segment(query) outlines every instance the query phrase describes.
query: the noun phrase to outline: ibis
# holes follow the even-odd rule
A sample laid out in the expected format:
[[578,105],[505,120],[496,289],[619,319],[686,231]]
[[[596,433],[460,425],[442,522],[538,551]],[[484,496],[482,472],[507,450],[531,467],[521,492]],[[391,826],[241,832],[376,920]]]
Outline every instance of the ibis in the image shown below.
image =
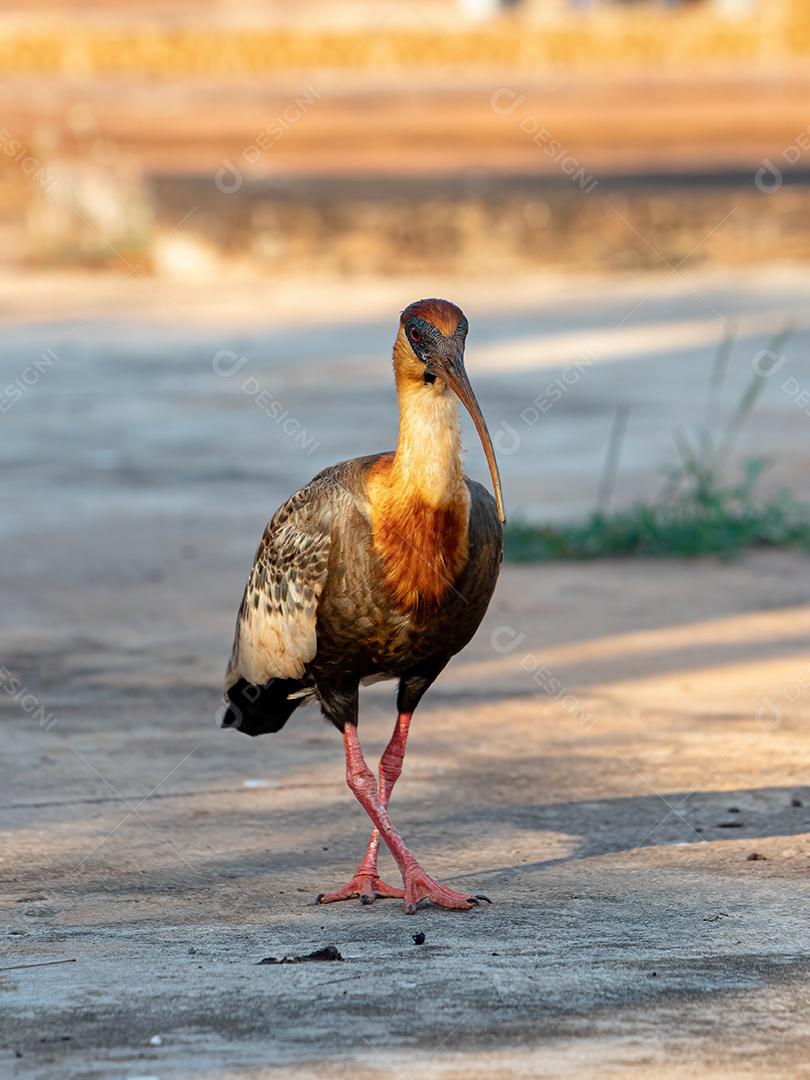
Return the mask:
[[[342,735],[348,785],[374,826],[366,851],[352,879],[340,889],[317,896],[321,905],[355,897],[366,905],[376,898],[402,898],[408,915],[424,900],[447,909],[469,910],[488,898],[454,890],[433,879],[404,843],[389,814],[389,800],[401,770],[412,717],[423,696],[454,655],[466,646],[481,623],[496,585],[502,558],[504,510],[499,471],[487,426],[466,373],[464,361],[468,322],[460,308],[447,300],[427,299],[411,303],[401,314],[392,354],[399,409],[397,450],[354,459],[326,468],[278,508],[262,536],[242,599],[226,681],[221,723],[252,736],[279,731],[301,703],[312,699]],[[378,781],[366,763],[358,736],[359,686],[382,679],[398,679],[396,724],[379,764]],[[488,463],[495,495],[463,474],[459,401],[471,415]],[[377,873],[380,838],[390,850],[402,877],[402,888],[387,884]]]

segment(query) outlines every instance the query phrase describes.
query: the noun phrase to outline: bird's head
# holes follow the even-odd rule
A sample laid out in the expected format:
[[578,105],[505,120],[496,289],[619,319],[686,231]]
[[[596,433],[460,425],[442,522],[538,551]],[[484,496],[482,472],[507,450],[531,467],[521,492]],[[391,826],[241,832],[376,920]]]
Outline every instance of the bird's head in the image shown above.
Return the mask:
[[424,299],[412,303],[401,313],[400,324],[394,348],[394,365],[399,389],[430,394],[443,394],[449,388],[460,400],[470,415],[479,435],[490,470],[500,519],[505,521],[502,493],[498,467],[488,429],[465,370],[464,355],[469,322],[460,308],[451,302],[439,299]]

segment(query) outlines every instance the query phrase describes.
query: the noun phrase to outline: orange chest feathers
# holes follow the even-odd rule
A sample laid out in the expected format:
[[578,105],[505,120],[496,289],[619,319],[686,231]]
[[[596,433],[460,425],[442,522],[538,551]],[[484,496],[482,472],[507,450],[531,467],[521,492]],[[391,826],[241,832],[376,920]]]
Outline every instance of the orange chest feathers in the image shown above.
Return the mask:
[[373,545],[382,562],[386,584],[398,608],[414,613],[436,607],[456,582],[468,559],[469,495],[465,484],[456,497],[436,507],[419,489],[397,484],[391,458],[382,458],[374,467],[369,477],[368,491],[371,514]]

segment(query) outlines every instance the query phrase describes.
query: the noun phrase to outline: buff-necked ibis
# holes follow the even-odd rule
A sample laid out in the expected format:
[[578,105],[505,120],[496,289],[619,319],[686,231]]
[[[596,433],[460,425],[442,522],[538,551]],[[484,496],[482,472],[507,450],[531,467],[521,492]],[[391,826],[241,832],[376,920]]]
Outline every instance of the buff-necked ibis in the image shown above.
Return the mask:
[[[401,769],[411,718],[421,698],[451,658],[469,642],[485,614],[497,580],[502,556],[504,511],[498,469],[488,430],[464,368],[468,321],[460,309],[448,301],[431,299],[414,302],[402,312],[393,352],[400,421],[397,450],[350,460],[324,470],[278,509],[262,536],[240,608],[226,684],[222,724],[254,736],[279,730],[302,701],[317,698],[323,714],[343,735],[348,785],[374,824],[367,850],[353,878],[343,888],[317,897],[321,904],[358,896],[364,904],[378,897],[402,897],[409,915],[423,899],[450,909],[469,909],[485,898],[455,891],[432,879],[403,843],[388,813],[388,802]],[[379,764],[379,787],[363,756],[357,732],[359,685],[387,678],[399,679],[396,726]],[[482,440],[496,497],[462,472],[460,419],[457,398],[466,407]],[[401,872],[404,888],[394,888],[378,878],[377,861],[380,836],[388,846]]]

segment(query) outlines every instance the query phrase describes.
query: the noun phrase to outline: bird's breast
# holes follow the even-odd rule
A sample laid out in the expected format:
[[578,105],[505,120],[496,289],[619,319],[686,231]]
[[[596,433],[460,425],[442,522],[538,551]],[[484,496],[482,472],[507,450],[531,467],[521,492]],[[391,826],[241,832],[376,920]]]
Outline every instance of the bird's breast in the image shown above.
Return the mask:
[[465,483],[437,505],[417,484],[403,482],[393,466],[393,456],[385,456],[375,464],[369,476],[368,490],[373,546],[382,563],[384,583],[397,607],[410,613],[427,612],[439,604],[457,580],[467,563],[470,496]]

